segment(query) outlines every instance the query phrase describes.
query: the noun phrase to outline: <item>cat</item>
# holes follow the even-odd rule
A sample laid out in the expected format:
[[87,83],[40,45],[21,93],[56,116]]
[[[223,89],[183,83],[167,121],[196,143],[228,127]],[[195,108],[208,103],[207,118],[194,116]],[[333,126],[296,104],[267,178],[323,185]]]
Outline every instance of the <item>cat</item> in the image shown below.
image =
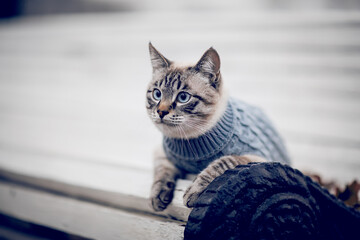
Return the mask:
[[172,201],[176,180],[188,173],[198,174],[192,184],[186,191],[183,198],[184,205],[191,208],[198,197],[214,179],[226,171],[239,165],[254,162],[277,161],[290,165],[290,161],[286,149],[279,135],[263,112],[259,109],[234,98],[228,97],[223,88],[223,81],[220,71],[220,57],[216,50],[212,47],[207,50],[196,64],[181,64],[168,60],[149,42],[149,49],[152,67],[152,79],[148,86],[146,97],[146,108],[149,116],[155,125],[163,133],[163,145],[155,152],[154,161],[154,177],[150,197],[152,207],[156,211],[163,211]]

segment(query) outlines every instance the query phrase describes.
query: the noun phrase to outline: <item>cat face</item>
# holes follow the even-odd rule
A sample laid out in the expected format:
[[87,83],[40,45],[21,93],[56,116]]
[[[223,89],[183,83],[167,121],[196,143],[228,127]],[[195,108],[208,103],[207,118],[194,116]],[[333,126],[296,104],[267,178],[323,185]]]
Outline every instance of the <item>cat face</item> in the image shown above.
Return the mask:
[[212,48],[206,51],[197,64],[182,66],[167,59],[161,54],[149,43],[150,54],[153,70],[153,76],[148,88],[146,96],[146,106],[148,114],[156,126],[165,135],[169,137],[187,139],[196,137],[203,134],[211,128],[218,119],[220,114],[224,110],[222,104],[222,84],[220,72],[220,61],[218,53]]

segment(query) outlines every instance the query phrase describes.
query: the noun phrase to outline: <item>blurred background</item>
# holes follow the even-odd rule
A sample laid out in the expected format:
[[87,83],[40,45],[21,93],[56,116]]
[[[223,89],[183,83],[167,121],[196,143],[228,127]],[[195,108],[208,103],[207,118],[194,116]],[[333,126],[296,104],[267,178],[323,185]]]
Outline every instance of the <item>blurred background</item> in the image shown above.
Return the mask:
[[354,0],[312,0],[222,1],[104,0],[6,0],[0,3],[0,161],[9,161],[4,156],[21,153],[21,156],[58,156],[71,161],[88,161],[152,170],[152,149],[161,142],[161,136],[146,116],[144,99],[146,88],[151,76],[151,67],[148,54],[149,41],[169,59],[196,62],[205,50],[212,46],[218,51],[222,60],[222,72],[225,83],[231,95],[261,107],[266,111],[284,137],[295,167],[320,173],[326,178],[346,183],[360,175],[360,1]]

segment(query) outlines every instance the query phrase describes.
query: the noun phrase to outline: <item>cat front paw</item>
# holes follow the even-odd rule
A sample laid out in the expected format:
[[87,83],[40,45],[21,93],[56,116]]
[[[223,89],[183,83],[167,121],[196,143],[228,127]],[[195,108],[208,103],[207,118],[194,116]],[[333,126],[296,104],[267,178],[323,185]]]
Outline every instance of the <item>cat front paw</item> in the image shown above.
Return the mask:
[[208,182],[201,181],[201,179],[197,178],[194,182],[185,192],[183,197],[183,201],[184,205],[190,208],[193,208],[196,201],[200,195],[204,192],[206,188],[209,184]]
[[153,184],[151,191],[151,198],[150,196],[151,204],[152,208],[156,211],[161,211],[165,210],[172,200],[175,187],[175,182],[171,181],[158,181],[154,183]]

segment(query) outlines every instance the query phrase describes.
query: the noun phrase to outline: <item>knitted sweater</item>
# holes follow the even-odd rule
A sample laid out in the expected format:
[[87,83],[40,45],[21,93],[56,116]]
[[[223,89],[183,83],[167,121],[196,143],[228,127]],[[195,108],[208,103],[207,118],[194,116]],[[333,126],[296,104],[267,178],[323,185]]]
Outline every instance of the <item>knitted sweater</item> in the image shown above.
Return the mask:
[[190,173],[198,173],[205,168],[211,162],[223,156],[230,155],[240,155],[251,154],[263,157],[267,160],[290,164],[290,161],[285,147],[279,135],[263,112],[259,109],[236,99],[230,98],[228,102],[227,107],[223,115],[213,128],[208,131],[207,133],[196,138],[188,139],[181,139],[169,138],[164,136],[163,141],[164,150],[168,159],[172,162],[179,168]]

